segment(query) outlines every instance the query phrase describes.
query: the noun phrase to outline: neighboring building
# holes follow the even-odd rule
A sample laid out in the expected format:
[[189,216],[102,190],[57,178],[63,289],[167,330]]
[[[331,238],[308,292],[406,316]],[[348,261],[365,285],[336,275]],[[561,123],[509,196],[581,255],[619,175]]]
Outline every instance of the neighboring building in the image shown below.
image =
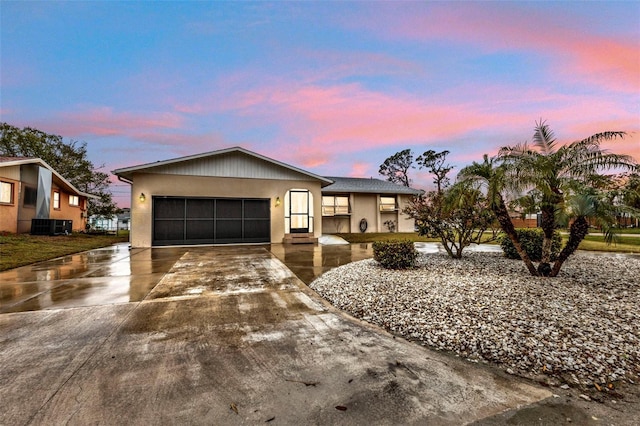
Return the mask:
[[95,196],[80,191],[65,179],[44,161],[38,158],[10,157],[0,157],[0,232],[27,233],[31,231],[32,219],[50,219],[71,222],[73,231],[81,231],[85,230],[86,220],[87,198],[96,198]]
[[[130,240],[133,247],[205,244],[250,243],[315,242],[325,228],[323,220],[336,218],[327,216],[330,204],[323,205],[324,189],[335,183],[332,179],[314,174],[241,148],[236,147],[218,151],[119,169],[113,172],[119,179],[132,185],[131,226]],[[357,232],[360,219],[365,218],[369,221],[367,231],[382,230],[384,220],[396,220],[400,230],[413,230],[413,221],[404,222],[400,209],[408,195],[406,188],[392,184],[398,192],[369,192],[353,193],[335,192],[326,193],[341,202],[340,195],[347,194],[350,200],[346,212],[354,217],[356,224],[351,230]],[[384,211],[380,211],[380,202],[385,202]]]
[[400,185],[387,181],[370,178],[328,177],[334,183],[322,189],[322,233],[393,232],[414,232],[415,221],[402,212],[411,198],[422,193],[422,191]]
[[94,215],[89,218],[88,223],[88,228],[89,232],[114,232],[122,230],[130,230],[130,208],[124,208],[118,213],[109,217]]
[[530,214],[522,215],[518,213],[512,212],[514,213],[510,213],[511,220],[515,228],[535,228],[539,226],[541,219],[541,214]]

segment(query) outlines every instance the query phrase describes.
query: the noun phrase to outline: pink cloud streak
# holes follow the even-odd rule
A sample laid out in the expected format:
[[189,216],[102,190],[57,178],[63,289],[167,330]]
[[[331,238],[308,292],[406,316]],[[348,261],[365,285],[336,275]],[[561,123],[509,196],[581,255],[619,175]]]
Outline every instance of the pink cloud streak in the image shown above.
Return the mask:
[[57,124],[57,129],[66,136],[77,137],[86,135],[107,136],[124,135],[144,129],[177,129],[183,126],[184,120],[180,115],[173,113],[157,112],[145,113],[117,112],[109,107],[98,107],[80,111],[63,112],[59,115],[63,124]]
[[381,36],[422,41],[435,40],[449,40],[475,45],[490,51],[515,51],[525,49],[537,52],[541,55],[553,59],[553,74],[561,73],[564,78],[573,81],[577,78],[615,90],[637,92],[640,87],[640,44],[637,40],[601,36],[588,32],[589,24],[582,22],[573,23],[576,17],[552,16],[530,9],[503,8],[495,4],[463,2],[465,3],[440,5],[431,3],[428,8],[421,4],[413,4],[400,8],[389,6],[388,13],[380,13],[379,9],[354,21],[345,22],[346,26],[364,27]]

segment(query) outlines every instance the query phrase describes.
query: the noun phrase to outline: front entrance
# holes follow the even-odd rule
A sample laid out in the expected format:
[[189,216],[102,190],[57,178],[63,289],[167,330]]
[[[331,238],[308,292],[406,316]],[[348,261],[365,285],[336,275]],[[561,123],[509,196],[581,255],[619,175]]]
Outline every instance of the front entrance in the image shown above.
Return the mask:
[[285,197],[285,233],[290,234],[313,233],[313,200],[312,195],[308,190],[300,189],[293,189],[288,191]]

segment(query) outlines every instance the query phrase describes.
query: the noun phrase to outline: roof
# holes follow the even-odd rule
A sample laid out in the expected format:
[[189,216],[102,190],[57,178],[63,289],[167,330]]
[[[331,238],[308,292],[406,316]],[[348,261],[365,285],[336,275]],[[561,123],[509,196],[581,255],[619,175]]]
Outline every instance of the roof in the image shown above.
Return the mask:
[[39,158],[27,157],[0,157],[0,167],[8,167],[34,164],[46,168],[52,172],[54,182],[69,192],[73,194],[89,198],[97,199],[99,197],[95,195],[86,193],[79,190],[56,171],[43,160]]
[[321,189],[323,193],[366,193],[389,194],[396,194],[419,195],[424,191],[396,184],[392,182],[378,179],[370,178],[335,177],[326,177],[334,182],[334,183]]
[[326,178],[295,167],[270,158],[245,149],[240,147],[234,147],[225,149],[199,154],[145,164],[114,170],[112,173],[126,180],[131,181],[134,173],[140,172],[151,173],[156,169],[158,171],[165,169],[166,171],[166,166],[180,165],[182,163],[210,158],[230,154],[240,153],[285,169],[305,176],[314,180],[319,180],[322,186],[330,185],[332,181]]

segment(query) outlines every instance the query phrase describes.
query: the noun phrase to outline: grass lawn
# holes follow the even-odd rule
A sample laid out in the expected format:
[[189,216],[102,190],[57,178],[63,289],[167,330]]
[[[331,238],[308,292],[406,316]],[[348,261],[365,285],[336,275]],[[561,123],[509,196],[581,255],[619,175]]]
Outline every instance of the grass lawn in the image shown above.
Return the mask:
[[429,238],[421,236],[414,232],[410,233],[339,233],[334,235],[341,237],[350,243],[371,243],[377,241],[400,240],[409,240],[415,242],[438,242],[440,239]]
[[[619,237],[619,241],[608,246],[604,241],[604,237],[602,236],[587,235],[578,248],[582,250],[595,251],[617,252],[624,253],[640,253],[640,236],[636,237]],[[564,235],[562,240],[565,240]]]
[[98,235],[74,234],[67,236],[34,236],[27,234],[0,234],[0,272],[9,269],[84,251],[108,246],[116,243],[128,241],[129,236],[127,231],[120,231],[120,235]]
[[[630,253],[640,253],[640,235],[637,237],[620,237],[619,242],[615,244],[607,245],[604,241],[603,236],[588,235],[579,246],[580,250],[611,252]],[[439,239],[428,238],[420,236],[416,233],[341,233],[336,235],[351,243],[371,243],[375,241],[385,241],[395,239],[406,239],[415,242],[439,242]],[[566,242],[567,235],[563,235],[564,242]],[[494,244],[497,242],[493,241],[488,244]]]

